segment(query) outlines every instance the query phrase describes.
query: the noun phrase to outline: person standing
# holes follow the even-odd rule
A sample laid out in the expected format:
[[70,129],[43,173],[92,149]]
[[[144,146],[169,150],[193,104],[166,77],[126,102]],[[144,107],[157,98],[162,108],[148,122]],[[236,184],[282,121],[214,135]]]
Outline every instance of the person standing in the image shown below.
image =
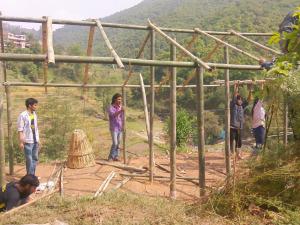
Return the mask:
[[33,98],[27,98],[25,104],[27,109],[19,115],[17,125],[18,125],[19,147],[24,153],[26,161],[26,168],[27,174],[35,175],[36,167],[38,162],[39,142],[39,134],[37,118],[36,112],[38,104],[37,100]]
[[[243,101],[243,100],[242,96],[238,93],[238,85],[239,84],[235,83],[234,88],[234,93],[233,98],[230,104],[230,149],[232,154],[236,153],[237,160],[238,159],[242,159],[241,153],[242,141],[242,136],[244,125],[245,120],[244,115],[244,110],[248,105],[249,100],[250,102],[252,95],[252,91],[250,87],[250,89],[247,101]],[[233,144],[235,140],[235,147]]]
[[37,177],[33,175],[29,174],[23,177],[17,182],[11,182],[7,184],[2,187],[0,187],[0,212],[7,211],[11,210],[12,208],[17,207],[28,202],[29,198],[30,195],[36,191],[36,189],[39,185],[39,181]]
[[112,140],[112,144],[109,156],[108,155],[108,160],[111,161],[119,161],[119,148],[121,140],[122,132],[123,132],[124,114],[124,109],[122,105],[122,95],[118,93],[114,94],[116,95],[113,95],[111,104],[108,109],[109,121],[110,129]]
[[257,154],[259,150],[261,150],[264,143],[265,137],[265,116],[266,116],[262,101],[257,98],[254,101],[252,109],[252,130],[255,138],[256,144],[254,151],[254,154]]

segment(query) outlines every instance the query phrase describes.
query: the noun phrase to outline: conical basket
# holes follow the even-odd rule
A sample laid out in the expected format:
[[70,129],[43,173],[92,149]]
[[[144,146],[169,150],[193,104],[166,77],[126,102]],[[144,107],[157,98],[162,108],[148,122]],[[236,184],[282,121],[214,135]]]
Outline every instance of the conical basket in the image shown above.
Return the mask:
[[79,169],[94,166],[95,164],[95,157],[91,146],[84,131],[83,131],[79,129],[75,129],[73,133],[71,138],[69,151],[68,154],[67,167],[73,169]]

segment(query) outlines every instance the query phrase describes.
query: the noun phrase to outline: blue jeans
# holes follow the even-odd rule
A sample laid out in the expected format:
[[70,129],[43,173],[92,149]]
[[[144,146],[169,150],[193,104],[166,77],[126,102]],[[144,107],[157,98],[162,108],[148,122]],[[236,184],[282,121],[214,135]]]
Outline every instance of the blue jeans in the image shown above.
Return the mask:
[[253,128],[253,132],[256,142],[256,147],[262,146],[264,144],[265,136],[265,128],[262,126],[260,126],[256,128]]
[[27,174],[30,174],[35,175],[35,172],[38,160],[38,155],[39,147],[38,143],[25,143],[24,148],[25,157],[26,161],[26,168]]
[[122,131],[111,131],[112,143],[112,144],[110,152],[108,159],[114,159],[118,158],[119,154],[119,146],[121,141]]

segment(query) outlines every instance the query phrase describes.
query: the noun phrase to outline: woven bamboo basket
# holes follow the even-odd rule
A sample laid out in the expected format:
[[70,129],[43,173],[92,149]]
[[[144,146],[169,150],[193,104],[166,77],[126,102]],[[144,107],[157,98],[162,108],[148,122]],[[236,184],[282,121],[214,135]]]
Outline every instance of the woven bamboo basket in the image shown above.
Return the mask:
[[73,133],[71,138],[69,151],[68,154],[67,167],[73,169],[79,169],[94,166],[95,164],[95,157],[91,146],[84,131],[80,130],[81,129],[76,129]]

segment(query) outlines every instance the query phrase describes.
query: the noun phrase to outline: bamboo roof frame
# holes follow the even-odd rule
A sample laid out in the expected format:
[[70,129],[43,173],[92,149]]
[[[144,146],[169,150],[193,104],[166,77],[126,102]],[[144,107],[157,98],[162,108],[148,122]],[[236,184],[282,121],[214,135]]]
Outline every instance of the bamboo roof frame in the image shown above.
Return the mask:
[[[46,46],[44,46],[43,54],[22,54],[6,53],[2,50],[0,54],[0,60],[3,64],[7,61],[20,61],[52,63],[71,63],[98,64],[117,64],[119,68],[125,69],[124,65],[135,66],[149,66],[151,73],[151,85],[144,85],[145,88],[150,88],[151,97],[150,102],[150,128],[149,143],[153,142],[154,92],[155,88],[164,87],[170,89],[170,93],[174,96],[177,88],[197,88],[198,133],[198,137],[201,143],[198,146],[199,154],[199,181],[200,195],[205,194],[205,181],[204,130],[204,119],[203,115],[204,107],[204,87],[219,87],[224,84],[221,82],[216,84],[204,85],[203,78],[205,70],[221,69],[227,71],[226,92],[233,83],[229,81],[229,70],[250,70],[257,71],[262,70],[261,65],[249,65],[229,64],[229,60],[228,47],[251,58],[260,62],[260,58],[238,48],[215,36],[236,36],[264,49],[275,53],[275,51],[248,38],[249,36],[264,37],[269,37],[273,35],[272,33],[245,33],[234,31],[205,31],[198,28],[190,29],[180,29],[161,27],[155,25],[148,19],[148,26],[112,23],[103,23],[98,20],[86,20],[82,21],[74,20],[65,20],[53,19],[48,17],[38,18],[26,18],[1,16],[0,12],[0,24],[4,21],[14,22],[40,23],[45,25],[47,31]],[[87,26],[91,28],[98,27],[103,38],[113,57],[96,57],[91,55],[91,47],[92,39],[88,42],[87,56],[55,55],[53,45],[53,37],[52,24]],[[216,41],[222,46],[227,47],[227,58],[225,63],[218,63],[206,62],[200,59],[171,37],[169,33],[181,33],[197,35],[202,34]],[[104,27],[124,29],[142,30],[149,31],[136,58],[123,58],[119,56],[112,46],[109,39],[104,31]],[[173,68],[173,73],[176,77],[176,67],[196,68],[196,85],[188,85],[185,81],[184,85],[176,85],[176,82],[169,85],[155,85],[154,81],[155,72],[154,68],[159,66]],[[85,70],[84,78],[82,84],[60,84],[48,83],[46,75],[44,83],[9,82],[6,78],[0,86],[4,87],[8,96],[9,94],[9,87],[23,86],[40,87],[63,87],[86,88],[123,88],[140,88],[140,85],[135,85],[127,84],[132,73],[129,73],[127,80],[123,84],[88,84],[88,65]],[[176,47],[192,60],[190,62],[176,60],[176,53],[171,60],[155,60],[155,33],[157,33],[166,40],[170,44],[172,49]],[[150,59],[140,59],[146,45],[149,40],[151,41],[150,48]],[[150,150],[150,181],[153,182],[153,150],[150,143]],[[171,172],[174,179],[170,182],[176,183],[176,173],[173,166]],[[176,99],[171,112],[176,111]],[[4,140],[0,144],[0,152],[3,147]],[[3,128],[0,121],[0,133],[2,133]],[[3,103],[0,95],[0,108]],[[173,157],[177,157],[173,149]],[[228,110],[226,107],[226,115],[229,115]],[[175,198],[177,193],[172,193]],[[231,173],[227,171],[229,177]],[[45,67],[45,73],[48,68]],[[3,38],[3,32],[1,32]]]

